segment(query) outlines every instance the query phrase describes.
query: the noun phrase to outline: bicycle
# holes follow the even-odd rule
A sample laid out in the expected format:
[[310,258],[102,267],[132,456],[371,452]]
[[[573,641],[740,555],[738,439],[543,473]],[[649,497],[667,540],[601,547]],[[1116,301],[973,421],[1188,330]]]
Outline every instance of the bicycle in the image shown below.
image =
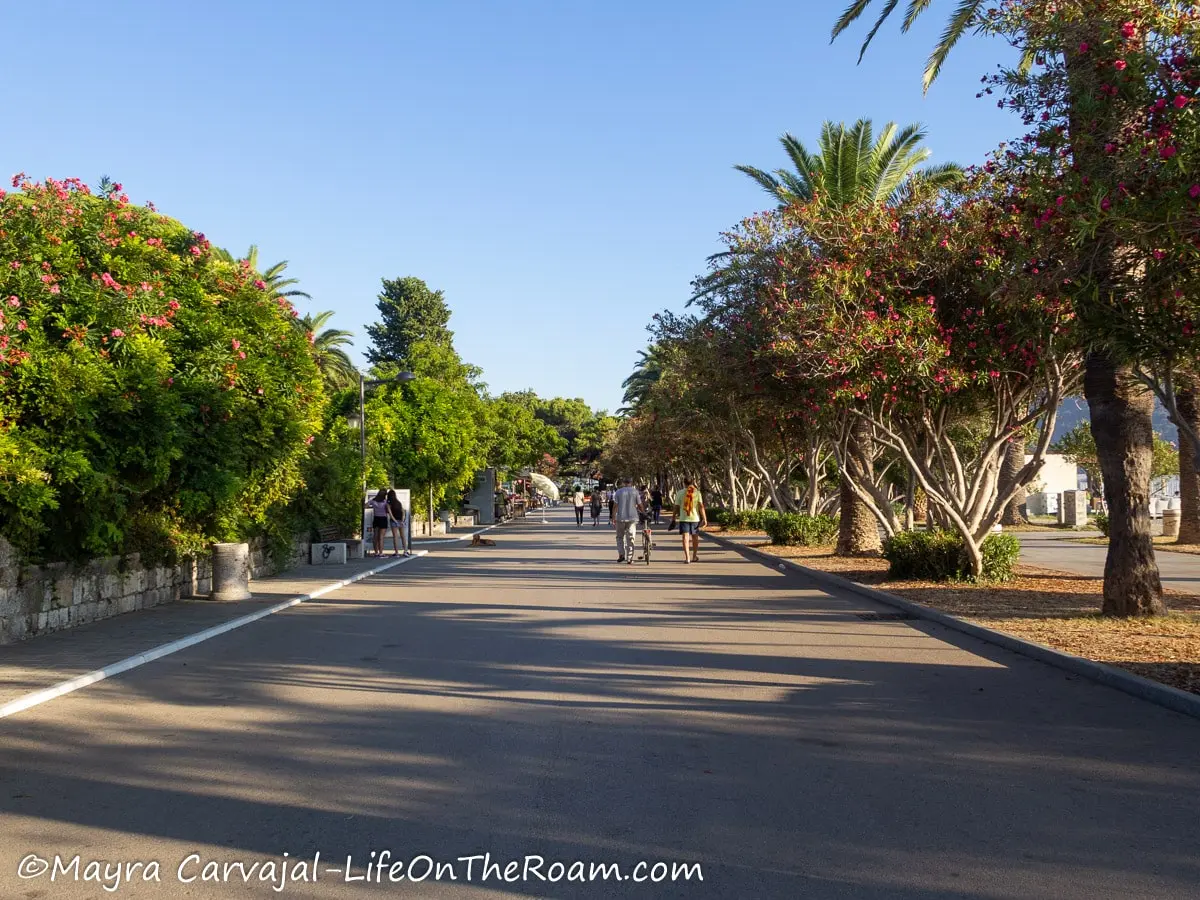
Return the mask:
[[643,557],[647,565],[650,565],[651,556],[651,552],[653,548],[653,537],[648,521],[642,530]]

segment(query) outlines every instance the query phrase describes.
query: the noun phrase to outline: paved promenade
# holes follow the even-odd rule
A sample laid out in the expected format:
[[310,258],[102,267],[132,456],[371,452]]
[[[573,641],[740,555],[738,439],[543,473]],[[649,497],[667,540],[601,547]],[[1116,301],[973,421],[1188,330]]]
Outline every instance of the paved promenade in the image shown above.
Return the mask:
[[[911,898],[1194,898],[1200,877],[1200,723],[923,622],[864,620],[882,610],[859,598],[822,594],[802,579],[705,544],[700,565],[684,566],[676,535],[663,535],[653,565],[618,566],[611,529],[576,528],[569,509],[490,532],[496,547],[430,546],[430,555],[0,721],[0,897],[77,899],[109,896],[83,878],[89,860],[157,862],[158,883],[142,883],[143,867],[114,896],[211,898],[518,897]],[[246,610],[189,605],[124,616],[22,646],[0,648],[0,687],[10,696]],[[503,868],[482,882],[479,860],[469,881],[465,858],[488,853],[493,864],[538,855],[550,862],[617,863],[623,876],[650,876],[652,863],[699,862],[704,880],[650,883],[506,881]],[[453,865],[456,879],[387,885],[390,864],[423,855]],[[80,858],[79,875],[19,879],[18,863],[30,856]],[[290,881],[282,892],[239,873],[286,854],[290,873],[320,880]],[[344,880],[348,853],[358,875],[389,850],[382,883]],[[263,605],[326,576],[313,570],[281,579]]]

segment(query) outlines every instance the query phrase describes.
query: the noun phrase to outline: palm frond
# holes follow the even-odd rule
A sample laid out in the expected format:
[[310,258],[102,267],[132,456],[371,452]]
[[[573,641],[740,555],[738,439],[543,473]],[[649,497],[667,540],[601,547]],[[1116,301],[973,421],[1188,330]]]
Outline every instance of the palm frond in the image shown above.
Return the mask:
[[926,92],[937,77],[946,59],[953,48],[964,35],[972,21],[983,4],[983,0],[962,0],[950,19],[939,41],[927,63],[923,78],[923,88]]
[[905,18],[902,27],[902,33],[907,33],[912,27],[919,16],[930,6],[931,0],[911,0],[910,4],[906,12]]
[[861,62],[871,42],[885,21],[890,15],[898,4],[899,0],[888,0],[876,22],[861,47],[858,61]]
[[853,0],[850,4],[843,12],[833,27],[831,35],[831,42],[835,39],[847,28],[855,21],[856,21],[870,4],[873,0]]
[[766,192],[770,194],[778,200],[780,186],[776,177],[769,173],[751,166],[741,165],[735,165],[735,170],[739,171],[748,176],[758,183]]

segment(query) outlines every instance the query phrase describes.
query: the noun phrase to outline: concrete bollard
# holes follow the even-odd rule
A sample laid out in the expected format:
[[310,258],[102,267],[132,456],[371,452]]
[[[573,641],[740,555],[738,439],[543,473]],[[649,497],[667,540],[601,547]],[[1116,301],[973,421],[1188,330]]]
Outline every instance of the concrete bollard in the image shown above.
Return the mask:
[[232,601],[248,599],[252,596],[249,589],[250,559],[250,549],[248,543],[217,543],[212,545],[212,588],[208,599],[216,601]]
[[1180,530],[1181,512],[1179,509],[1175,509],[1167,508],[1162,511],[1162,535],[1165,537],[1177,538]]

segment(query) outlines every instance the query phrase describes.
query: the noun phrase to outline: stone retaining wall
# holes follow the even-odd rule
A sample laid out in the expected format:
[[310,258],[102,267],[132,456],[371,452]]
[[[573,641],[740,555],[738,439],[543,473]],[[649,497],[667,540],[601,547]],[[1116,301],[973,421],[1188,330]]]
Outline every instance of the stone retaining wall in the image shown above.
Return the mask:
[[[175,566],[143,566],[137,554],[99,559],[83,564],[54,563],[37,566],[22,566],[13,548],[0,537],[0,644],[17,641],[124,613],[177,601],[182,598],[207,596],[211,589],[211,565],[208,559],[185,560]],[[259,578],[308,561],[309,542],[295,541],[291,556],[278,567],[269,563],[262,542],[253,542],[251,548],[251,578]]]

